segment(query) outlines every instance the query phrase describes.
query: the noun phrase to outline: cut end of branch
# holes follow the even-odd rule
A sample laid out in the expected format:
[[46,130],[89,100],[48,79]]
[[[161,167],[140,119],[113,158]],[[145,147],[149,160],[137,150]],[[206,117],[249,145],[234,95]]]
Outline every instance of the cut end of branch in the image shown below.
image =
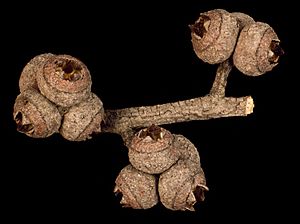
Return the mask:
[[246,115],[253,113],[254,106],[254,102],[252,97],[250,96],[249,96],[246,101]]

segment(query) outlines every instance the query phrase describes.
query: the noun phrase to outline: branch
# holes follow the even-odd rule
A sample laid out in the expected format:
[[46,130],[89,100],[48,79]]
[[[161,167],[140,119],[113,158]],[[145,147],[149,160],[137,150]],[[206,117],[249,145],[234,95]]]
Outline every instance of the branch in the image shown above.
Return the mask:
[[106,111],[105,125],[102,127],[102,131],[105,132],[121,133],[129,129],[146,127],[152,124],[160,125],[196,120],[205,120],[215,118],[238,116],[245,116],[253,112],[254,105],[251,96],[242,97],[238,98],[228,97],[221,98],[212,96],[206,96],[172,103],[160,104],[162,105],[136,107]]
[[233,65],[232,64],[231,58],[229,59],[228,59],[219,65],[218,69],[217,70],[215,79],[212,87],[210,91],[210,95],[212,96],[221,97],[225,97],[225,90],[227,82],[227,79],[231,70],[232,70]]
[[181,101],[151,106],[145,106],[111,110],[106,110],[104,122],[102,124],[102,132],[110,132],[120,134],[125,141],[131,137],[133,133],[133,129],[137,129],[150,126],[153,124],[158,125],[168,124],[196,120],[206,120],[215,118],[239,116],[246,116],[253,112],[254,105],[252,97],[248,96],[236,98],[232,97],[225,97],[225,90],[228,76],[232,68],[232,64],[231,59],[229,59],[219,65],[214,82],[209,94],[207,96]]

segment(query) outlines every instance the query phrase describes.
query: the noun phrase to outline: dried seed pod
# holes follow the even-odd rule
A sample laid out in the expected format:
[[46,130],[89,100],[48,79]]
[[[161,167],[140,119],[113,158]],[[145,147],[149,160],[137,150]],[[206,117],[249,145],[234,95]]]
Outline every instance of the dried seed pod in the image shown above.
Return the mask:
[[129,152],[128,154],[130,163],[137,169],[147,173],[154,174],[162,173],[173,165],[179,159],[180,153],[178,149],[173,145],[174,141],[174,136],[168,131],[164,129],[154,125],[149,127],[141,130],[133,137],[131,142],[129,145]]
[[230,57],[233,52],[236,42],[239,30],[238,23],[235,17],[228,12],[224,10],[220,9],[216,9],[203,13],[201,13],[199,19],[195,23],[195,24],[190,26],[191,30],[192,42],[194,50],[196,54],[199,58],[205,62],[212,64],[220,63],[224,61]]
[[185,137],[181,135],[174,135],[175,138],[174,145],[177,149],[179,149],[181,155],[180,158],[182,160],[188,161],[186,164],[192,172],[196,172],[200,169],[201,169],[200,157],[197,149],[192,142]]
[[30,60],[23,69],[21,75],[20,74],[19,84],[20,92],[22,92],[26,90],[27,89],[32,88],[38,90],[38,84],[37,86],[36,76],[43,67],[46,61],[55,55],[49,53],[45,53],[37,56]]
[[231,15],[234,16],[237,20],[239,27],[240,30],[245,26],[247,25],[255,22],[253,18],[250,16],[244,13],[238,12],[232,12]]
[[158,203],[157,182],[155,176],[150,174],[147,174],[134,168],[131,164],[122,169],[115,182],[116,184],[114,191],[116,193],[122,193],[123,196],[120,203],[125,207],[130,207],[136,209],[147,209],[152,207]]
[[187,210],[194,211],[193,207],[196,202],[204,200],[204,192],[208,190],[203,170],[200,168],[196,171],[191,171],[189,167],[190,167],[188,160],[180,160],[168,170],[161,174],[159,179],[158,188],[160,199],[163,205],[167,208],[173,210]]
[[50,100],[59,106],[65,107],[69,107],[79,103],[84,100],[90,97],[91,93],[91,78],[90,73],[88,69],[84,63],[77,59],[71,56],[67,55],[58,55],[47,60],[44,65],[40,72],[37,76],[37,80],[38,86],[42,94],[46,96]]
[[246,25],[241,31],[233,57],[233,61],[236,68],[246,75],[253,76],[258,76],[263,74],[273,69],[278,63],[279,57],[284,53],[282,49],[279,45],[280,41],[272,28],[268,24],[260,22],[256,22],[251,24]]
[[61,135],[65,138],[71,141],[82,141],[88,139],[92,133],[96,133],[101,132],[101,128],[100,124],[102,120],[104,115],[104,111],[102,102],[93,92],[89,99],[85,101],[71,107],[69,109],[66,113],[65,111],[63,122],[60,131]]
[[47,137],[58,131],[61,123],[61,117],[59,112],[55,105],[34,89],[27,89],[22,92],[16,99],[14,106],[14,110],[13,115],[15,121],[17,125],[17,130],[31,137],[40,138]]

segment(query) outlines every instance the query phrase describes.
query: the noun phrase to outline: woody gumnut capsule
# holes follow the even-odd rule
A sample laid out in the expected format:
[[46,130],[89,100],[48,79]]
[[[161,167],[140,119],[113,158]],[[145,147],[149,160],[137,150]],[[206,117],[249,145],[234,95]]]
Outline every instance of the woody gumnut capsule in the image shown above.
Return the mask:
[[239,27],[239,28],[241,31],[243,27],[247,25],[255,22],[253,18],[250,16],[244,13],[238,12],[232,12],[231,15],[235,17],[237,20]]
[[260,22],[256,22],[247,25],[243,28],[240,34],[233,56],[233,62],[237,69],[246,75],[253,76],[258,76],[272,70],[278,63],[279,57],[284,53],[280,45],[280,41],[277,36],[275,32],[268,24]]
[[69,108],[65,113],[63,119],[62,125],[60,129],[60,134],[68,140],[73,141],[82,141],[91,138],[91,133],[97,133],[101,132],[101,126],[100,126],[102,119],[103,121],[104,113],[103,104],[96,94],[92,93],[90,97],[86,100]]
[[89,98],[91,94],[91,85],[92,83],[90,73],[88,69],[85,64],[76,58],[69,55],[55,55],[54,57],[50,57],[46,62],[45,60],[44,66],[39,70],[39,74],[36,75],[38,87],[42,94],[57,105],[63,107],[70,107],[83,101]]
[[174,143],[181,153],[180,160],[168,170],[161,174],[159,180],[158,188],[160,199],[163,205],[167,208],[174,210],[189,210],[194,211],[193,205],[198,201],[203,201],[205,198],[204,192],[209,190],[206,184],[206,179],[203,171],[201,167],[200,158],[199,154],[197,149],[192,142],[185,137],[181,135],[175,135],[175,143]]
[[19,81],[19,88],[21,93],[27,89],[32,88],[37,90],[39,89],[38,86],[36,78],[37,74],[38,74],[42,73],[40,72],[43,68],[44,65],[47,60],[54,56],[53,54],[49,53],[44,53],[46,54],[41,54],[36,56],[33,58],[26,64],[21,73]]
[[192,42],[193,48],[197,56],[202,60],[210,64],[215,64],[220,63],[224,61],[230,57],[233,52],[236,42],[239,30],[239,26],[236,18],[226,11],[222,9],[216,9],[201,14],[197,21],[192,25],[190,25],[191,31]]
[[23,91],[20,95],[18,95],[15,101],[14,108],[13,116],[17,126],[17,130],[22,133],[26,134],[28,136],[36,138],[44,138],[49,136],[54,133],[58,132],[61,122],[61,116],[56,106],[42,95],[35,89],[28,89]]
[[198,201],[204,201],[204,192],[208,190],[205,179],[203,171],[200,167],[196,170],[190,170],[189,160],[180,160],[169,169],[160,175],[158,186],[158,190],[160,198],[160,200],[165,207],[172,210],[179,210],[183,211],[187,210],[194,211],[194,204]]
[[180,159],[183,160],[188,161],[185,163],[191,171],[192,172],[198,172],[199,169],[201,169],[201,166],[199,153],[197,149],[193,143],[188,139],[182,135],[174,135],[175,138],[174,145],[180,152]]
[[171,167],[179,159],[180,153],[178,149],[174,145],[174,136],[168,131],[162,128],[155,125],[149,127],[141,130],[133,137],[129,146],[129,150],[128,154],[130,163],[137,169],[146,173],[154,174],[158,174],[163,172]]
[[114,191],[116,193],[122,193],[122,198],[120,202],[124,207],[128,207],[136,209],[147,209],[152,207],[158,203],[157,185],[157,181],[155,176],[150,174],[145,173],[136,169],[130,164],[121,170],[115,182],[116,184]]

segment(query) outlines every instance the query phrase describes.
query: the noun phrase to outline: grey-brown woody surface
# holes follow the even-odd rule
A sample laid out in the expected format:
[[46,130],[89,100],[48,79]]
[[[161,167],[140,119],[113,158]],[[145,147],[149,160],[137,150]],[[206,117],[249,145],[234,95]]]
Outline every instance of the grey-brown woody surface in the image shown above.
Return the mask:
[[104,132],[111,132],[120,134],[124,140],[131,135],[131,130],[151,126],[152,124],[159,125],[196,120],[205,120],[215,118],[239,116],[246,116],[253,112],[254,104],[251,96],[239,97],[225,97],[225,89],[228,75],[232,68],[232,64],[230,60],[227,60],[220,64],[217,70],[215,80],[209,94],[205,96],[187,100],[151,106],[147,106],[135,107],[105,111],[105,118],[101,129]]

